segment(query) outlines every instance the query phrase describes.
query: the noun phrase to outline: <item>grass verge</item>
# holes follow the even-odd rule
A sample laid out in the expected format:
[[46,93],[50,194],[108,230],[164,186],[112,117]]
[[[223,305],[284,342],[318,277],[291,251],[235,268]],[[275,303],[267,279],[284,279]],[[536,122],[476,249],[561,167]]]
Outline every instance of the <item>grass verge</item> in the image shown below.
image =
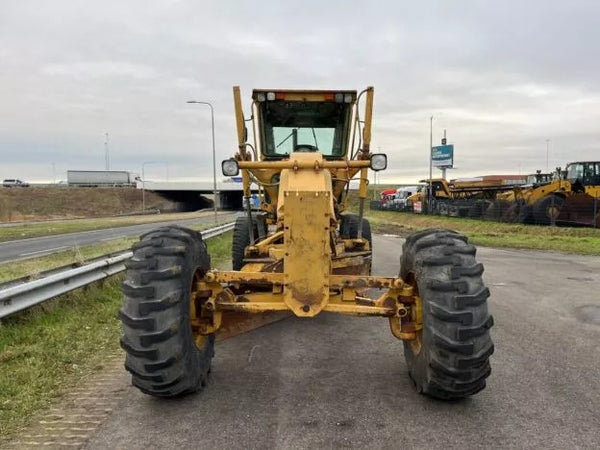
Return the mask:
[[366,215],[370,221],[374,232],[387,232],[405,236],[413,232],[428,228],[448,228],[462,233],[469,237],[472,243],[487,246],[542,250],[594,255],[600,255],[600,229],[585,228],[537,226],[459,218],[419,215],[411,213],[380,211],[368,211]]
[[[0,321],[0,438],[4,438],[26,424],[29,419],[38,411],[45,408],[87,375],[102,369],[104,361],[119,350],[121,327],[117,316],[122,300],[119,286],[122,276],[115,276],[106,281],[77,290]],[[229,262],[232,233],[230,232],[207,241],[213,267],[222,267]]]

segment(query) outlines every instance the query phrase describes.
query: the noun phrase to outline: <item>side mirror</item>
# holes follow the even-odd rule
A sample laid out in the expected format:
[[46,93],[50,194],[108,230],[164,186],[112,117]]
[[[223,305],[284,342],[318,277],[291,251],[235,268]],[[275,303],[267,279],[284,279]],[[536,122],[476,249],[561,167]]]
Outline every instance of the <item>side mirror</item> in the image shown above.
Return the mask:
[[370,168],[375,171],[379,171],[384,170],[387,168],[387,155],[382,153],[378,153],[380,154],[372,154],[370,160]]
[[224,176],[232,177],[233,176],[237,176],[239,173],[239,167],[238,163],[235,159],[231,159],[223,160],[222,163],[222,172]]

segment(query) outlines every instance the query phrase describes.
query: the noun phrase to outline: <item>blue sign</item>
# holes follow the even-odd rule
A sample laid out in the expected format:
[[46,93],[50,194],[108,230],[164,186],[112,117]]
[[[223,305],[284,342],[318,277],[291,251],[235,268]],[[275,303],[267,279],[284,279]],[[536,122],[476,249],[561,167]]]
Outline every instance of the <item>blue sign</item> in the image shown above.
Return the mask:
[[432,147],[432,163],[433,167],[444,167],[449,168],[453,167],[453,152],[454,150],[453,145],[442,145]]

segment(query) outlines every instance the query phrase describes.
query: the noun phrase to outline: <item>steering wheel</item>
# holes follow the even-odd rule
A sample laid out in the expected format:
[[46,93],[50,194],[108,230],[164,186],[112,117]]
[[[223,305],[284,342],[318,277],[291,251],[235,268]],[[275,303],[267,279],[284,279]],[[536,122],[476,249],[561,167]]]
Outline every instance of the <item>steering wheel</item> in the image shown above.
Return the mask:
[[299,144],[295,146],[294,151],[303,152],[317,152],[318,150],[319,149],[315,146],[308,144]]

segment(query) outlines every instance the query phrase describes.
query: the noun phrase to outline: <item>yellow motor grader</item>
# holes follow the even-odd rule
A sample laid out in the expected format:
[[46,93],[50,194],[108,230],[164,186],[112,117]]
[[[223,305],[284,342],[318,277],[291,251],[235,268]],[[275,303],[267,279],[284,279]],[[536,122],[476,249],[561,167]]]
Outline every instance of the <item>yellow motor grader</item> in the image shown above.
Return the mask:
[[[246,205],[250,205],[251,183],[257,183],[261,189],[261,205],[258,213],[249,207],[236,222],[233,234],[232,257],[233,270],[212,270],[206,247],[199,232],[175,226],[161,228],[143,235],[135,245],[123,286],[124,304],[120,314],[123,325],[122,347],[126,352],[126,368],[132,375],[132,383],[145,393],[161,397],[171,397],[200,390],[206,384],[214,351],[215,334],[238,327],[251,315],[288,311],[307,320],[321,313],[386,317],[393,335],[403,341],[408,372],[419,392],[442,399],[462,398],[483,390],[490,372],[489,358],[494,348],[488,331],[494,322],[486,307],[489,291],[482,282],[483,266],[475,261],[476,248],[463,236],[447,229],[432,229],[415,233],[406,239],[400,259],[399,277],[371,276],[372,246],[370,224],[363,216],[369,170],[385,170],[388,157],[370,152],[374,90],[292,90],[258,89],[253,91],[250,120],[244,118],[239,86],[233,89],[239,148],[234,157],[221,163],[224,176],[237,176],[241,170]],[[359,175],[359,207],[356,215],[345,212],[350,180]],[[248,142],[247,121],[253,130],[253,143]]]

